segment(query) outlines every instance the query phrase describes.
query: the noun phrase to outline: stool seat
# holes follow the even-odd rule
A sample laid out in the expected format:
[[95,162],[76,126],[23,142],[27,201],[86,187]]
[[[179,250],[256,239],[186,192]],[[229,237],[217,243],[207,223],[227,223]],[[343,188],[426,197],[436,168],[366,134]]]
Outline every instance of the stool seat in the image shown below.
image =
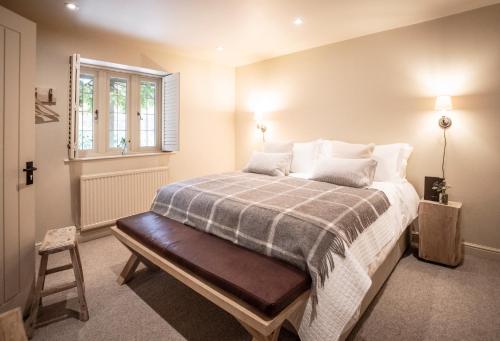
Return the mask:
[[76,226],[68,226],[70,227],[57,228],[48,230],[41,245],[39,249],[39,255],[56,253],[62,251],[75,247],[76,241]]

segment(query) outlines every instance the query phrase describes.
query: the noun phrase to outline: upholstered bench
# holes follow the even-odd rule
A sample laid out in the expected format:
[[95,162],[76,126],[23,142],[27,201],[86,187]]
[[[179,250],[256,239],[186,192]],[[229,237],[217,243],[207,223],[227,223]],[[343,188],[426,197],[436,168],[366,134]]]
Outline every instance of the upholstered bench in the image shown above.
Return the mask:
[[[130,279],[140,261],[158,266],[236,317],[256,339],[269,340],[277,338],[281,324],[285,319],[289,319],[299,305],[304,306],[310,286],[310,279],[308,274],[284,262],[246,249],[227,241],[152,212],[147,212],[118,220],[113,230],[115,236],[127,246],[133,253],[119,278],[121,284]],[[253,320],[261,320],[256,324],[240,314],[242,309],[248,313]],[[205,294],[206,289],[215,291],[209,295]],[[239,306],[237,315],[233,312],[235,306]],[[264,324],[264,328],[257,328],[260,324]],[[227,303],[233,307],[227,310]],[[198,290],[201,284],[203,290]],[[221,297],[224,302],[220,304]],[[216,298],[211,297],[215,293]],[[177,275],[182,272],[182,276]]]

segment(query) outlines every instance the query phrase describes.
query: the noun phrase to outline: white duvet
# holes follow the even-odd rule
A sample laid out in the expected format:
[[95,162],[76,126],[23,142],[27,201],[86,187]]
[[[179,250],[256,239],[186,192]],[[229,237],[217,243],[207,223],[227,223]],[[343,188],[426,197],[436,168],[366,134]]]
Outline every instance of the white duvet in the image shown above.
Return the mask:
[[[310,324],[311,302],[308,302],[301,325],[298,332],[302,341],[337,340],[343,332],[359,319],[359,311],[360,305],[371,285],[371,279],[369,275],[369,265],[377,261],[380,265],[378,257],[384,247],[396,243],[406,226],[416,218],[419,198],[413,186],[405,180],[398,182],[374,182],[371,187],[384,191],[391,204],[390,208],[374,223],[361,234],[347,250],[344,258],[334,255],[335,268],[326,281],[324,287],[318,290],[317,318]],[[304,177],[296,173],[291,176]]]

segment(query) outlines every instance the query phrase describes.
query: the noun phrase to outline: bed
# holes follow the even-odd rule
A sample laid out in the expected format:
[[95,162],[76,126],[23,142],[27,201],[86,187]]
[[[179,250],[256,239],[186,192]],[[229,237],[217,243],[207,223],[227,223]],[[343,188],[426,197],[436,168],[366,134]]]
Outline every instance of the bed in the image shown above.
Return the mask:
[[[303,179],[301,174],[283,177],[271,177],[265,175],[234,172],[198,178],[171,184],[160,189],[151,209],[156,213],[231,242],[258,253],[280,259],[308,272],[312,279],[311,290],[284,309],[286,314],[266,324],[281,324],[285,319],[289,321],[302,340],[342,339],[346,337],[392,271],[408,245],[407,228],[416,217],[418,197],[413,187],[405,180],[394,182],[374,182],[370,188],[355,189]],[[115,235],[136,254],[154,262],[154,257],[136,241],[129,240],[118,229],[114,229]],[[251,333],[255,326],[240,315],[241,311],[230,311]],[[126,266],[123,276],[128,277],[137,260]],[[186,276],[175,276],[193,289]]]

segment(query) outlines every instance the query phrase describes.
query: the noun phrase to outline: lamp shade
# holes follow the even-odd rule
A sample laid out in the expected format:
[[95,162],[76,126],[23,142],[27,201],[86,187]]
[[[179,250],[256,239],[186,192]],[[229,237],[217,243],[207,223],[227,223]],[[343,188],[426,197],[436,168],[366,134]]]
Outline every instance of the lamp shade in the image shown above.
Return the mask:
[[440,111],[447,111],[452,110],[452,101],[450,96],[438,96],[436,99],[435,106],[435,110]]

